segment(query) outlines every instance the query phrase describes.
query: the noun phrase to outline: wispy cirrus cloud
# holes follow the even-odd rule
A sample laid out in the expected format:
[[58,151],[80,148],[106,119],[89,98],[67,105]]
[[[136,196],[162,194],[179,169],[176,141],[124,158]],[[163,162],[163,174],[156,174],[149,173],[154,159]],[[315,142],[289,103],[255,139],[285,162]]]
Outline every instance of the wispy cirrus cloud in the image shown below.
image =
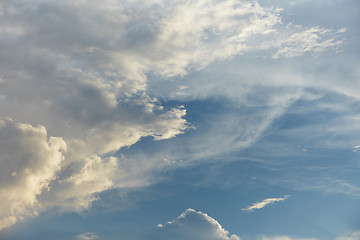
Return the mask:
[[257,202],[250,206],[246,208],[244,208],[241,210],[248,211],[252,211],[254,210],[263,208],[268,205],[277,202],[283,201],[289,198],[291,196],[289,195],[284,195],[283,197],[279,198],[269,198],[264,200],[260,202]]
[[355,152],[360,151],[360,145],[357,145],[353,147],[352,151]]
[[324,51],[329,48],[337,48],[343,44],[343,41],[339,39],[338,35],[347,31],[345,28],[339,30],[335,33],[328,29],[319,27],[305,28],[305,29],[301,26],[297,26],[293,27],[299,29],[293,33],[286,35],[281,36],[275,41],[265,42],[263,45],[264,48],[275,47],[279,50],[271,57],[277,59],[282,56],[289,58],[293,57],[300,56],[308,52],[319,53]]

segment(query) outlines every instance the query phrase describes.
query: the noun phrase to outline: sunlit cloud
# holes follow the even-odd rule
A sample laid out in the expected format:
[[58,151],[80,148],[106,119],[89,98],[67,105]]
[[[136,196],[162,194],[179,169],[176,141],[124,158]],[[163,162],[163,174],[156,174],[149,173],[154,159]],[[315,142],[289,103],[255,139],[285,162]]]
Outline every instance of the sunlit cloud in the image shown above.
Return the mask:
[[269,198],[262,201],[261,202],[257,202],[250,206],[246,208],[244,208],[241,210],[248,211],[252,211],[254,210],[263,208],[268,205],[277,202],[283,201],[289,198],[291,196],[289,195],[285,195],[281,198]]
[[165,224],[158,224],[158,228],[156,234],[150,239],[165,240],[170,239],[177,240],[181,240],[185,239],[192,240],[241,240],[237,235],[229,235],[229,232],[222,227],[217,220],[209,216],[205,213],[198,211],[189,208],[179,216],[173,220],[169,221]]
[[353,147],[352,151],[355,152],[360,151],[360,145],[357,145]]
[[[225,61],[241,55],[256,53],[271,60],[276,59],[300,57],[307,53],[316,53],[337,49],[342,43],[340,33],[344,33],[346,29],[334,30],[321,27],[283,26],[280,8],[269,8],[261,6],[257,1],[218,1],[214,0],[198,1],[122,1],[122,5],[115,1],[104,1],[100,4],[96,1],[59,1],[47,0],[36,2],[16,0],[0,3],[0,47],[1,51],[0,60],[0,150],[0,170],[1,176],[0,191],[4,197],[0,211],[0,230],[49,209],[80,212],[89,208],[102,192],[112,189],[144,187],[152,183],[152,176],[161,169],[176,162],[176,157],[146,157],[135,159],[116,152],[132,146],[147,136],[156,141],[171,139],[194,129],[187,119],[187,110],[183,105],[169,106],[149,93],[150,75],[154,75],[156,79],[182,78],[201,70],[218,61]],[[291,90],[274,93],[267,90],[260,91],[252,89],[242,95],[232,84],[226,84],[222,94],[232,91],[228,96],[235,106],[253,106],[255,110],[245,116],[230,114],[218,117],[215,129],[196,144],[189,161],[248,147],[254,144],[279,116],[283,115],[290,105],[302,97],[302,90],[292,89],[300,84],[296,81],[289,83],[287,76],[285,86],[291,85]],[[189,97],[189,91],[204,92],[203,85],[195,80],[197,88],[180,82],[174,96]],[[283,199],[267,199],[248,210],[258,209]],[[203,93],[208,99],[210,94],[216,96],[220,90],[214,82],[207,81],[215,91]],[[255,85],[266,84],[258,81]],[[264,79],[260,76],[253,79]],[[276,82],[281,81],[275,76]]]
[[76,239],[79,240],[95,240],[99,239],[97,235],[95,234],[97,233],[89,232],[85,232],[87,233],[83,233],[79,235],[78,235]]

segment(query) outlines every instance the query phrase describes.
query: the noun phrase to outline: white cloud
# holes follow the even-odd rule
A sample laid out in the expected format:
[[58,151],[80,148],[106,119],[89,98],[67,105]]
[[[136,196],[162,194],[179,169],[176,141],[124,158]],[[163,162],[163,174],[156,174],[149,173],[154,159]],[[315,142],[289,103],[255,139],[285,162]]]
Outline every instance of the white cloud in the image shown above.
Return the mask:
[[287,236],[277,236],[275,237],[263,237],[262,240],[318,240],[315,238],[295,238]]
[[98,239],[98,235],[97,237],[96,233],[90,232],[86,232],[88,233],[83,233],[79,235],[78,235],[76,239],[79,240],[94,240]]
[[7,120],[0,122],[0,153],[1,151],[0,162],[1,166],[0,171],[0,193],[1,197],[0,218],[0,230],[11,225],[27,216],[33,216],[37,215],[38,205],[37,196],[48,189],[50,182],[56,179],[58,173],[66,150],[65,142],[60,138],[48,137],[45,128],[42,126],[35,127],[25,124],[17,124],[8,118]]
[[349,234],[346,236],[342,236],[335,239],[336,240],[360,240],[360,231],[355,231],[357,232],[354,232],[350,234]]
[[[276,236],[270,237],[266,236],[262,237],[262,240],[318,240],[318,238],[300,238],[288,236],[283,235],[285,236]],[[358,231],[352,233],[345,235],[347,236],[341,236],[334,239],[335,240],[360,240],[360,232]]]
[[[68,177],[64,178],[59,177],[57,180],[52,182],[50,186],[51,190],[40,195],[39,198],[43,209],[50,207],[56,207],[65,210],[80,211],[88,208],[93,201],[97,199],[96,194],[106,190],[114,186],[113,180],[116,179],[116,176],[119,172],[118,163],[118,159],[111,157],[107,159],[103,159],[96,155],[87,158],[81,163],[80,168],[70,173]],[[58,175],[66,173],[66,171],[63,171]]]
[[[293,28],[290,35],[281,32],[277,27],[281,24],[280,9],[262,7],[256,2],[230,0],[226,1],[129,1],[67,1],[43,0],[36,3],[22,0],[14,0],[0,4],[0,62],[1,82],[0,119],[11,117],[14,121],[7,120],[1,123],[0,134],[4,135],[0,141],[1,156],[0,167],[1,176],[0,191],[5,196],[0,211],[0,229],[7,227],[27,216],[33,216],[52,207],[67,211],[80,211],[90,206],[100,192],[112,188],[144,186],[151,183],[151,172],[161,166],[162,159],[147,161],[111,155],[121,148],[131,146],[144,137],[150,136],[157,140],[169,139],[185,132],[190,126],[185,119],[186,111],[183,107],[165,107],[148,93],[149,75],[153,74],[159,79],[183,76],[193,71],[202,69],[217,60],[223,60],[252,51],[261,51],[265,48],[276,49],[278,56],[290,57],[303,55],[304,51],[319,52],[340,43],[332,32],[324,28],[312,28],[304,31]],[[256,114],[250,119],[221,118],[221,123],[249,123],[255,119],[257,124],[234,131],[226,129],[212,142],[221,142],[224,132],[231,134],[231,145],[226,149],[246,147],[253,144],[295,98],[291,94],[263,99],[257,106],[266,102],[270,110]],[[263,48],[260,43],[270,39],[270,44]],[[176,89],[187,92],[192,87]],[[198,148],[203,149],[209,146],[205,144]],[[304,37],[310,37],[311,41],[305,41]],[[246,136],[239,141],[238,135]]]
[[269,198],[264,200],[260,202],[257,202],[250,206],[246,208],[245,208],[241,210],[248,211],[252,211],[258,209],[264,208],[265,206],[269,204],[273,204],[275,202],[283,201],[289,198],[290,196],[291,195],[286,195],[281,198]]
[[357,146],[354,146],[352,151],[355,152],[359,151],[360,149],[360,145],[355,145]]
[[262,240],[319,240],[316,238],[296,238],[288,236],[276,236],[274,237],[263,237]]
[[237,235],[233,235],[229,236],[229,232],[224,229],[217,221],[209,216],[205,213],[191,209],[188,209],[175,219],[165,224],[161,224],[158,229],[153,238],[158,240],[167,239],[180,240],[184,239],[193,240],[241,240]]
[[[318,27],[314,27],[302,30],[300,26],[300,31],[298,31],[289,35],[283,36],[273,42],[264,43],[263,47],[266,48],[276,46],[279,50],[272,56],[275,60],[281,56],[290,58],[292,57],[301,56],[305,53],[309,52],[316,53],[322,52],[331,47],[338,47],[343,44],[343,41],[336,39],[336,35],[331,30],[323,28]],[[346,32],[343,30],[339,30],[341,33]]]

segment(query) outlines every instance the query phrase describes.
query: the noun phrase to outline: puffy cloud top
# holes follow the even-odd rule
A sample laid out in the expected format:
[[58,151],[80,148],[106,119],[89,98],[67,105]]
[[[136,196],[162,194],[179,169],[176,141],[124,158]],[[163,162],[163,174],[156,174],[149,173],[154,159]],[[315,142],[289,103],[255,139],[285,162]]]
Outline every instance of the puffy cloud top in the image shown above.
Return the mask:
[[180,239],[197,240],[240,240],[239,236],[233,235],[229,236],[229,232],[224,229],[217,221],[206,214],[199,211],[195,211],[194,209],[188,209],[175,219],[169,222],[164,225],[158,225],[159,229],[154,239],[164,240],[167,239],[182,240]]
[[8,118],[7,120],[0,122],[0,150],[1,154],[0,159],[0,191],[1,195],[0,220],[0,230],[11,225],[26,216],[32,216],[37,215],[37,207],[39,203],[36,197],[45,191],[49,191],[49,183],[56,178],[63,160],[66,149],[66,145],[63,139],[52,137],[48,138],[46,130],[43,126],[34,127],[26,124],[17,124]]

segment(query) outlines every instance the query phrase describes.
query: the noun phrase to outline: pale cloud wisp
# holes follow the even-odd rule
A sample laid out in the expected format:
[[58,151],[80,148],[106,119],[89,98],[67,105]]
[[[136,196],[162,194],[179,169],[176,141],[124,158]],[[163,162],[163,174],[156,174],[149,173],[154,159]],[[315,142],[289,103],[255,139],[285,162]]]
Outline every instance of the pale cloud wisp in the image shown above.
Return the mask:
[[283,201],[289,198],[291,196],[289,195],[284,195],[283,197],[279,198],[269,198],[264,200],[260,202],[257,202],[250,206],[246,208],[245,208],[241,210],[248,211],[252,211],[256,209],[260,209],[265,207],[266,205],[271,204],[275,202]]

